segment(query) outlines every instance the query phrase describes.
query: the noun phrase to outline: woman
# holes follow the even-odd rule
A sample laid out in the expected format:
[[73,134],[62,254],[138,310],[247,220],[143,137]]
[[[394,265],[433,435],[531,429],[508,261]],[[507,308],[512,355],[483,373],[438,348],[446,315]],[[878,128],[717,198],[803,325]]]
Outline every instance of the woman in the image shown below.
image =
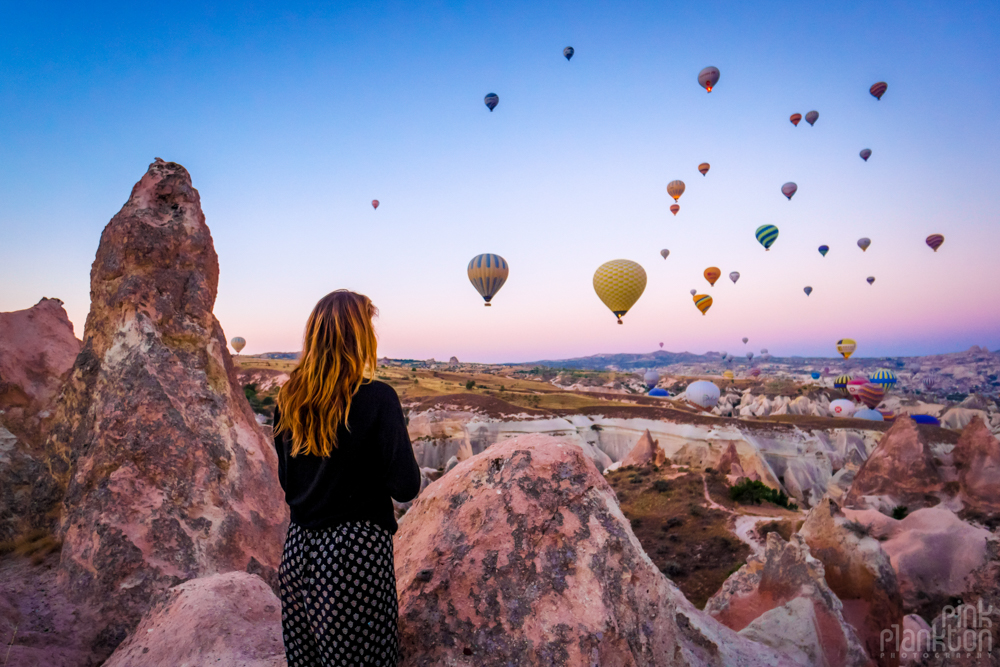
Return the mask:
[[377,364],[376,341],[372,320],[378,311],[366,296],[339,289],[320,300],[308,319],[300,361],[279,393],[274,421],[280,480],[292,518],[279,571],[283,634],[289,667],[336,665],[396,666],[398,653],[397,602],[393,562],[392,534],[397,530],[391,498],[404,502],[414,499],[420,488],[419,470],[413,454],[400,401],[391,386],[372,379]]

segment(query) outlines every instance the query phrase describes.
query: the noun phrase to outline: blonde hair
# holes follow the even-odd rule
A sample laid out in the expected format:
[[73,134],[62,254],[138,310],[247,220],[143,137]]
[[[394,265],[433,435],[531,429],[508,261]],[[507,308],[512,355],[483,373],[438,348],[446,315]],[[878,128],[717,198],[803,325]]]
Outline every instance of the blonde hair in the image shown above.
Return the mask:
[[279,422],[275,424],[275,432],[288,431],[292,440],[291,455],[306,454],[327,457],[337,445],[337,429],[342,424],[346,425],[353,396],[362,384],[373,379],[377,363],[377,342],[372,320],[379,313],[368,297],[346,290],[337,290],[323,297],[315,306],[307,322],[300,361],[278,394]]

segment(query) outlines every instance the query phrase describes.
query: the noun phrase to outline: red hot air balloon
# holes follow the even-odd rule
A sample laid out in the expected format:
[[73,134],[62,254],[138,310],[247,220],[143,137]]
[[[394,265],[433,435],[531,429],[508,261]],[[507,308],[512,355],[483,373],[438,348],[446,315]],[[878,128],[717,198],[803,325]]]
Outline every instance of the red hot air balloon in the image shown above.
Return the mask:
[[375,199],[377,200],[372,200],[371,205],[372,203],[373,209],[377,209],[379,205],[379,200]]
[[790,122],[794,125],[792,126],[797,126],[802,119],[802,115],[799,113],[795,113],[790,116]]
[[877,82],[870,87],[870,94],[878,100],[883,96],[887,89],[887,84],[884,82]]
[[942,244],[943,244],[944,240],[944,236],[940,234],[932,234],[926,238],[926,243],[935,253]]
[[675,203],[670,206],[670,210],[672,214],[676,216],[680,209],[679,205]]

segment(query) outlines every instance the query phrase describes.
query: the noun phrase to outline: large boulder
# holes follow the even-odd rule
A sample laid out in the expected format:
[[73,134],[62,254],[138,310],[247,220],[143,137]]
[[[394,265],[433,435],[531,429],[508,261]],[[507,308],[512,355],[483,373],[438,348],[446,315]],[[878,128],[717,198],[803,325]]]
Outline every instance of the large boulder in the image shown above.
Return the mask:
[[268,585],[257,576],[243,572],[230,572],[192,580],[170,589],[166,597],[146,613],[136,629],[105,662],[103,667],[176,667],[184,665],[230,667],[284,667],[286,663],[282,633],[280,601]]
[[764,555],[752,555],[746,565],[727,579],[720,591],[706,602],[705,611],[725,625],[752,639],[765,643],[791,656],[801,665],[825,665],[831,667],[872,664],[854,629],[845,619],[841,602],[826,584],[823,564],[811,556],[803,537],[795,533],[787,543],[774,531],[767,535]]
[[527,666],[532,665],[781,665],[788,661],[770,648],[740,637],[693,607],[649,560],[621,512],[612,489],[574,441],[541,435],[527,435],[497,444],[466,461],[425,489],[407,514],[394,541],[403,665]]
[[218,261],[190,175],[182,166],[157,159],[134,188],[127,203],[105,228],[91,272],[91,308],[84,331],[84,343],[63,390],[46,447],[50,467],[66,486],[60,535],[63,543],[59,578],[76,601],[96,611],[94,650],[107,655],[118,645],[160,595],[173,586],[202,575],[235,570],[255,572],[274,584],[289,514],[278,483],[276,452],[257,424],[237,381],[222,329],[212,312],[218,284]]
[[842,603],[844,619],[854,628],[869,654],[880,665],[899,665],[898,656],[882,656],[881,631],[901,623],[903,618],[903,603],[896,576],[888,556],[874,537],[856,534],[844,526],[847,521],[836,504],[829,499],[825,499],[811,511],[799,532],[808,546],[811,554],[823,563],[826,583]]
[[979,515],[995,516],[1000,513],[1000,443],[992,433],[982,419],[974,419],[965,428],[952,453],[953,461],[958,470],[958,476],[963,500],[972,511]]
[[622,462],[621,466],[643,466],[649,464],[658,465],[663,465],[667,459],[665,452],[659,445],[659,441],[653,439],[648,429],[646,430],[629,453]]

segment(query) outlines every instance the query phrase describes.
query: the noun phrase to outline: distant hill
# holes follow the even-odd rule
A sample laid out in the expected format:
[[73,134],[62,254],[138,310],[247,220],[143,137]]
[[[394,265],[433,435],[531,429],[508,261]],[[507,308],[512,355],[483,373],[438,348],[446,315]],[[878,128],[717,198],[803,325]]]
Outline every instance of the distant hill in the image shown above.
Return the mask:
[[605,370],[613,367],[622,370],[635,370],[655,366],[663,366],[680,363],[711,363],[721,361],[721,353],[711,352],[701,355],[684,352],[678,353],[660,350],[654,352],[642,354],[601,354],[578,358],[559,360],[544,360],[526,363],[522,365],[583,370]]
[[270,352],[268,353],[264,353],[252,355],[244,355],[244,356],[263,359],[269,359],[292,360],[298,359],[300,355],[300,352]]

